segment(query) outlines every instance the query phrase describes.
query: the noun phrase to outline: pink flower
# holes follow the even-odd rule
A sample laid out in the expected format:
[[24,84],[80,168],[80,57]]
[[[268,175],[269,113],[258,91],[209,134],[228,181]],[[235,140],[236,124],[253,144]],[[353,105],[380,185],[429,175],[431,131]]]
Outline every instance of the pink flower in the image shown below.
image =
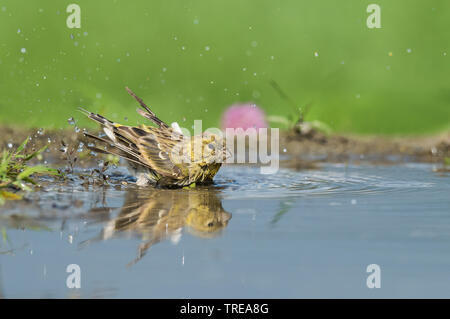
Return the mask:
[[249,128],[253,128],[257,129],[262,128],[267,128],[268,126],[265,116],[265,114],[263,110],[254,104],[250,103],[245,103],[241,104],[237,103],[227,108],[227,109],[222,116],[222,129],[226,131],[226,128],[241,128],[245,130]]

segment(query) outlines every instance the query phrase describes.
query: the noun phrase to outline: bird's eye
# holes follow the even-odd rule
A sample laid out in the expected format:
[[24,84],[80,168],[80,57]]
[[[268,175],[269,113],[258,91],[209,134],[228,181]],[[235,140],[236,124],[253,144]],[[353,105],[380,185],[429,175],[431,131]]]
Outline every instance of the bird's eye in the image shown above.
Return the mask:
[[214,145],[210,143],[209,145],[208,143],[208,148],[212,150],[214,149]]
[[207,224],[208,227],[212,227],[213,226],[213,222],[211,222]]

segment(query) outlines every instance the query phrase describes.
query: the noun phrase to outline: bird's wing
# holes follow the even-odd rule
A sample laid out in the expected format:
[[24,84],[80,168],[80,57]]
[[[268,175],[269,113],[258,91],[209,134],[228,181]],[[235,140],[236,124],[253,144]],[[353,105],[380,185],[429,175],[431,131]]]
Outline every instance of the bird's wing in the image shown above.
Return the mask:
[[113,122],[100,115],[81,109],[88,117],[101,124],[109,140],[85,133],[86,136],[97,140],[110,146],[114,149],[101,149],[97,147],[89,147],[96,151],[104,153],[109,153],[123,157],[132,162],[151,169],[160,175],[170,179],[181,179],[183,176],[181,169],[173,163],[170,156],[172,150],[180,145],[184,137],[171,128],[137,127],[124,126]]
[[160,175],[174,179],[179,179],[183,177],[183,174],[181,170],[172,160],[172,152],[180,148],[184,140],[179,134],[175,134],[171,128],[165,129],[161,129],[149,127],[140,128],[124,126],[119,126],[117,129],[118,133],[127,139],[133,141],[140,155],[140,159],[145,165],[149,166]]

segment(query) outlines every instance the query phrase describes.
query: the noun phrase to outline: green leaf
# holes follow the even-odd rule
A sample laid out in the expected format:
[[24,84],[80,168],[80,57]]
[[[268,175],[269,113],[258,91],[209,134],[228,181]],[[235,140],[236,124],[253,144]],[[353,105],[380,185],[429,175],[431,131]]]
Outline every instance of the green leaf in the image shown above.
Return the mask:
[[8,165],[10,161],[11,155],[11,154],[6,151],[4,151],[2,155],[2,159],[0,165],[0,176],[1,174],[4,178],[6,176]]
[[36,166],[28,167],[24,170],[17,176],[17,180],[22,180],[30,176],[31,175],[36,173],[47,174],[57,175],[58,174],[57,170],[49,168],[45,166],[39,165]]
[[33,153],[28,155],[23,158],[24,161],[27,161],[33,158],[43,152],[48,146],[49,145],[46,145],[39,150]]
[[29,140],[29,135],[22,144],[16,149],[16,153],[14,154],[18,154],[21,153],[24,149]]

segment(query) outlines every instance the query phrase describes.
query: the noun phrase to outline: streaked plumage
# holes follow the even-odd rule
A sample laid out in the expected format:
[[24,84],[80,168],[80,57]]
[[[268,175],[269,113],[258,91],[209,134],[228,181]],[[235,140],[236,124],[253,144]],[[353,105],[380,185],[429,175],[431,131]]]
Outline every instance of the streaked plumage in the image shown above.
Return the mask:
[[101,124],[107,138],[96,136],[88,133],[84,135],[103,144],[104,148],[97,146],[91,148],[97,152],[113,154],[127,159],[132,167],[136,169],[139,185],[149,184],[167,187],[180,187],[189,185],[193,183],[206,183],[211,182],[227,155],[224,141],[220,136],[206,132],[199,136],[187,137],[178,132],[158,118],[139,97],[134,94],[130,89],[126,88],[129,93],[138,101],[143,110],[137,109],[139,114],[153,122],[157,127],[142,125],[138,127],[128,126],[113,122],[100,115],[81,109],[89,118]]

